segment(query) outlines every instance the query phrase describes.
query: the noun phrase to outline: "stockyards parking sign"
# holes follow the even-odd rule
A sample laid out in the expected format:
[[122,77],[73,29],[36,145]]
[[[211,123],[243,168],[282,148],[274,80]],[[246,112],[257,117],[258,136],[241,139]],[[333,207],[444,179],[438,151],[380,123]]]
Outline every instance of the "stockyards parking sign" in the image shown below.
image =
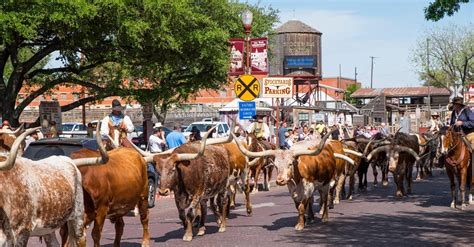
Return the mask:
[[269,98],[292,98],[293,86],[293,78],[289,77],[269,77],[267,78],[263,78],[263,84],[262,97]]

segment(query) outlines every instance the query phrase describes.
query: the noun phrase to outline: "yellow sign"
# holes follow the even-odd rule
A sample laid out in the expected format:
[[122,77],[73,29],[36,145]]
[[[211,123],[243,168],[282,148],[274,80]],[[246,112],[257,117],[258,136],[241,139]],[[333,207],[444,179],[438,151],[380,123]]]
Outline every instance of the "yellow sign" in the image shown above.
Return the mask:
[[234,89],[236,96],[240,99],[244,101],[251,101],[258,97],[260,92],[260,84],[258,80],[254,76],[250,75],[241,75],[237,80],[234,85]]

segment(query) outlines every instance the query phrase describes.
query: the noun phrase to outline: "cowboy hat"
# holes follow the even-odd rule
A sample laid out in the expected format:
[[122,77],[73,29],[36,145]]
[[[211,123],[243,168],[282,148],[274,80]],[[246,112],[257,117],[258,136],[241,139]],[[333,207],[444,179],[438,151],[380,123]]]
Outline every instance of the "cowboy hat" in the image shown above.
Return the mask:
[[123,106],[122,108],[120,101],[116,99],[115,98],[112,102],[112,110],[115,111],[121,111],[123,110]]
[[154,124],[154,128],[158,128],[162,127],[162,126],[161,122],[158,122]]
[[452,105],[457,104],[464,106],[465,106],[464,101],[462,97],[454,97],[451,102]]

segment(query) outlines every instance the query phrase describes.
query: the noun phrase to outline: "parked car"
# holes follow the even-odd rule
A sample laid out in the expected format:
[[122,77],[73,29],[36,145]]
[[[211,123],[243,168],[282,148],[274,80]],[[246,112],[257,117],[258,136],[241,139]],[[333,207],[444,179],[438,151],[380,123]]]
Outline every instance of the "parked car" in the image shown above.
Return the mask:
[[[135,137],[131,139],[134,144],[138,147],[139,147],[143,150],[147,149],[146,148],[146,146],[143,132],[137,137]],[[169,129],[165,127],[162,127],[162,128],[165,133],[165,138],[172,130]]]
[[[41,139],[37,141],[31,143],[24,152],[23,157],[33,160],[38,160],[46,158],[54,155],[67,156],[69,157],[72,153],[82,148],[86,148],[94,150],[99,150],[95,139],[91,138],[83,137],[85,138],[70,138],[66,139],[62,138],[55,138]],[[148,183],[149,191],[148,200],[148,204],[149,208],[154,207],[155,201],[156,189],[158,185],[160,177],[158,172],[155,169],[152,163],[147,163]]]
[[215,137],[224,137],[229,135],[230,134],[229,129],[230,129],[227,123],[225,122],[224,122],[203,121],[199,122],[196,122],[192,123],[184,130],[183,134],[184,134],[186,138],[191,134],[191,130],[195,125],[201,133],[202,137],[208,129],[213,127],[217,125],[216,133],[212,136]]
[[68,138],[82,136],[87,136],[87,127],[84,125],[80,123],[63,123],[62,126],[62,133],[58,136]]

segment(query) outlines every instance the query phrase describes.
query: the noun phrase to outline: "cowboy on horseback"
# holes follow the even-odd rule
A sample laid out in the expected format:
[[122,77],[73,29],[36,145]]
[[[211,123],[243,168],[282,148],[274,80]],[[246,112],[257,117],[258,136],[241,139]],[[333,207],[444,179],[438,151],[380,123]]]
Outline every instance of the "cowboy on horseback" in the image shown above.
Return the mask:
[[123,114],[122,112],[123,108],[119,100],[115,99],[112,102],[112,112],[101,121],[101,125],[100,134],[104,136],[109,135],[113,140],[116,145],[120,145],[125,138],[127,138],[127,133],[133,132],[134,126],[129,116]]
[[471,143],[472,148],[474,145],[474,114],[469,107],[464,104],[462,97],[454,97],[451,103],[453,111],[452,112],[450,121],[450,125],[454,127],[457,131],[462,131],[464,134],[466,139]]
[[256,116],[256,121],[254,122],[249,126],[250,132],[256,136],[258,140],[269,140],[270,134],[270,130],[267,124],[263,122],[263,120],[262,116]]

